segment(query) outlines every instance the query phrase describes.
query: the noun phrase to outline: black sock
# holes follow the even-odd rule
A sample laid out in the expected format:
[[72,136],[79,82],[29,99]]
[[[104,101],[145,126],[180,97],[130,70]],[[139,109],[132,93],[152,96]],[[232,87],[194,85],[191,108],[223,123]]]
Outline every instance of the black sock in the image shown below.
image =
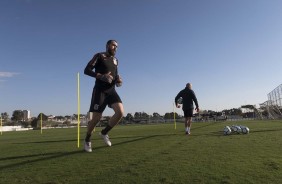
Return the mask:
[[87,132],[85,140],[86,142],[90,142],[90,140],[91,134],[88,134]]
[[108,133],[112,128],[112,127],[108,125],[100,132],[104,135],[108,134]]

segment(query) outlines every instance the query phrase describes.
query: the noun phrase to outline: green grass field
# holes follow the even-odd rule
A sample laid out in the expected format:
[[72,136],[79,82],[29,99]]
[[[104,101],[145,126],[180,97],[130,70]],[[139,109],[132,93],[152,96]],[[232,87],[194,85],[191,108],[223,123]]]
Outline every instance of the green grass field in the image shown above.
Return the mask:
[[[106,147],[98,134],[101,128],[97,128],[92,138],[92,143],[94,148],[92,153],[83,152],[83,141],[86,129],[81,127],[80,148],[77,147],[77,128],[43,130],[43,135],[38,130],[19,132],[4,132],[0,137],[0,184],[22,183],[51,184],[97,184],[110,183],[115,184],[154,183],[210,183],[220,184],[243,183],[282,183],[282,120],[278,121],[252,121],[209,123],[193,123],[192,131],[190,136],[184,135],[184,123],[177,123],[176,131],[173,124],[116,126],[109,134],[112,142],[112,147]],[[222,131],[225,125],[233,124],[244,125],[250,127],[250,134],[224,136]]]

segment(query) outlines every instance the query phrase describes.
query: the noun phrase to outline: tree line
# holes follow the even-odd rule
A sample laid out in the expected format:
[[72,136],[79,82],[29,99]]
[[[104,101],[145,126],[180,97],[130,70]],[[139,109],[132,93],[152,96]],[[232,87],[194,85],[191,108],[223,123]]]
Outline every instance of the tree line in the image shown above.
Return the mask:
[[[184,117],[176,112],[168,112],[163,115],[161,115],[157,112],[155,112],[151,115],[145,112],[136,112],[134,113],[127,113],[127,114],[124,118],[125,120],[130,121],[141,121],[145,119],[149,119],[153,120],[160,119],[179,119]],[[8,114],[7,112],[1,113],[2,121],[5,122],[11,122],[15,124],[15,123],[29,121],[34,122],[30,124],[35,124],[35,122],[42,119],[44,121],[48,121],[48,117],[47,115],[43,113],[39,113],[37,117],[34,117],[29,120],[24,119],[24,114],[22,110],[15,110],[12,115],[10,119]],[[234,109],[224,110],[220,112],[217,112],[209,110],[203,110],[199,112],[201,116],[211,116],[220,115],[223,113],[227,115],[242,115],[242,111],[241,108],[235,109],[237,108],[232,108]],[[72,114],[74,115],[60,116],[55,116],[54,119],[62,121],[67,120],[77,120],[78,118],[78,114]],[[86,117],[86,115],[84,114],[80,114],[81,119]],[[195,114],[195,116],[198,116],[199,114]]]
[[[51,120],[47,115],[43,113],[39,113],[37,117],[33,117],[30,119],[24,119],[24,114],[22,110],[15,110],[10,118],[8,112],[1,113],[2,123],[8,125],[17,125],[37,127],[42,119],[44,126],[49,120],[49,124],[53,122],[59,121],[66,125],[70,125],[72,121],[78,121],[78,114],[69,115],[65,116],[55,116]],[[259,111],[252,105],[244,105],[239,108],[226,109],[222,111],[202,110],[198,113],[194,114],[194,116],[200,119],[204,120],[206,119],[225,116],[226,117],[236,116],[244,118],[245,117],[255,117],[255,112]],[[174,119],[180,119],[184,117],[181,115],[176,112],[168,112],[163,115],[161,115],[157,112],[152,113],[151,115],[145,112],[137,112],[133,113],[127,113],[122,122],[131,122],[135,123],[150,122],[163,122]],[[80,118],[88,122],[87,115],[84,114],[80,114]],[[267,111],[261,109],[261,114],[267,118]],[[105,122],[111,117],[104,117],[103,121]],[[243,112],[242,109],[247,109],[247,112]]]

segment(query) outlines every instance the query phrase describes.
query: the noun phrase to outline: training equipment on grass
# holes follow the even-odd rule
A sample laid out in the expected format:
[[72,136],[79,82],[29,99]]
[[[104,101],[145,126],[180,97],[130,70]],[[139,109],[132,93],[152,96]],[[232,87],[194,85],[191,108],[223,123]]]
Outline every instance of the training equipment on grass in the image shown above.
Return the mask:
[[232,132],[239,134],[243,131],[241,129],[240,126],[236,125],[232,125],[231,128]]
[[242,130],[243,135],[244,134],[248,134],[249,132],[249,128],[245,126],[240,125],[240,126]]
[[225,126],[223,131],[224,133],[224,135],[237,134],[248,134],[250,130],[249,129],[248,127],[241,125],[231,125],[233,126],[228,127],[230,126]]
[[228,135],[231,134],[231,130],[229,126],[225,126],[223,132],[224,130],[224,135]]

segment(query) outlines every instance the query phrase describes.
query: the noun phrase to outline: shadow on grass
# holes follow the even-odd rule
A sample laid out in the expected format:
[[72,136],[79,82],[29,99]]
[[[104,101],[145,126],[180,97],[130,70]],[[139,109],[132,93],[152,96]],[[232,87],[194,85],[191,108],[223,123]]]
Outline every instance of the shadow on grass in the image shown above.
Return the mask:
[[53,153],[44,153],[29,155],[18,156],[14,156],[2,158],[0,158],[0,161],[11,160],[22,159],[35,157],[46,156],[59,154],[62,152],[57,152]]
[[273,129],[259,130],[252,130],[254,131],[250,130],[250,133],[257,133],[270,132],[282,131],[282,128],[277,128],[279,129]]
[[29,143],[33,144],[32,143],[38,144],[39,143],[40,144],[45,143],[49,143],[64,142],[74,142],[78,140],[76,139],[72,139],[68,140],[55,140],[41,141],[26,142],[16,143],[11,143],[14,144],[31,144]]
[[125,139],[132,138],[136,138],[136,140],[141,139],[145,139],[153,137],[158,137],[169,136],[173,136],[178,134],[176,133],[169,133],[165,134],[161,134],[149,135],[144,135],[128,136],[117,136],[109,138],[111,139]]
[[225,123],[223,122],[219,121],[221,122],[212,122],[202,126],[200,126],[193,128],[193,127],[194,125],[198,125],[201,123],[197,124],[199,123],[195,123],[193,122],[192,128],[193,130],[205,128],[210,126],[214,126],[215,125]]
[[[137,136],[125,136],[121,137],[117,136],[114,137],[110,137],[111,140],[119,139],[123,139],[136,138],[135,141],[142,140],[142,139],[146,139],[154,137],[169,136],[174,135],[178,135],[176,134],[170,133],[172,134],[161,134],[157,135],[141,136],[143,135]],[[11,143],[14,144],[37,144],[52,143],[69,142],[75,142],[78,140],[76,139],[70,139],[68,140],[54,140],[38,141],[27,142],[15,143]],[[93,134],[92,139],[94,141],[99,140],[102,138],[98,135],[99,136],[94,136]],[[84,138],[80,139],[81,142],[85,141],[84,140]]]
[[[53,153],[39,154],[29,155],[21,156],[17,156],[2,158],[0,158],[0,160],[18,159],[32,158],[34,157],[43,156],[45,157],[41,158],[37,158],[33,160],[27,160],[16,163],[5,165],[4,166],[0,166],[0,171],[4,169],[14,168],[15,167],[21,167],[23,165],[30,164],[47,160],[63,157],[69,156],[84,152],[83,150],[76,150],[78,151],[68,152],[57,152]],[[47,154],[47,157],[44,156],[46,156]]]
[[135,139],[129,140],[114,144],[113,146],[116,146],[125,144],[135,142],[144,140],[153,138],[157,137],[161,137],[174,136],[178,134],[170,133],[172,134],[161,134],[146,136],[142,136],[126,137],[118,137],[114,139],[132,138],[136,138]]
[[202,136],[215,136],[219,137],[220,136],[224,136],[222,131],[218,131],[216,132],[202,133],[193,133],[192,131],[191,135],[188,136],[192,137],[193,135],[193,137]]
[[[84,151],[81,147],[80,150],[78,150],[70,152],[63,152],[45,153],[41,153],[29,155],[14,156],[8,157],[0,158],[0,161],[12,160],[23,159],[27,159],[29,160],[20,161],[16,163],[9,164],[0,166],[0,171],[6,169],[18,167],[29,164],[40,162],[52,159],[55,159],[63,157],[70,156],[77,154],[81,154],[85,152]],[[161,134],[159,135],[154,135],[146,136],[140,137],[142,136],[137,136],[129,137],[131,136],[125,137],[119,137],[115,139],[124,138],[134,138],[134,139],[114,144],[113,146],[116,146],[129,143],[140,141],[157,137],[168,136],[172,136],[176,134]],[[46,143],[59,142],[65,142],[66,140],[62,140],[58,141],[51,141],[31,142],[34,143],[43,143],[48,142]],[[106,148],[106,146],[102,146],[98,147],[94,147],[96,148],[93,150],[98,150],[104,148]],[[74,140],[68,140],[69,141],[76,141]],[[84,154],[88,154],[90,153],[86,153]]]

